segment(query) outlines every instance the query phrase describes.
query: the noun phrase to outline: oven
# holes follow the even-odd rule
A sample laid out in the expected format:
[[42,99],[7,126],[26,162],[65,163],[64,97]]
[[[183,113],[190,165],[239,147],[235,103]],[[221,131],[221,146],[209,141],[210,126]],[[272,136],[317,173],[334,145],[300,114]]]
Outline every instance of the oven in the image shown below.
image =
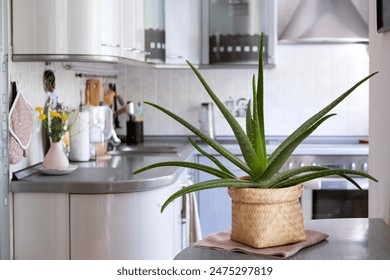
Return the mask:
[[[368,217],[368,188],[369,180],[358,176],[351,176],[362,188],[362,190],[357,189],[352,183],[339,176],[329,176],[304,183],[304,191],[301,200],[303,215],[305,220],[339,218],[361,218]],[[317,155],[292,155],[284,167],[284,169],[290,169],[302,166],[314,165],[340,169],[350,169],[368,172],[368,154],[355,155],[345,154],[332,155],[326,154],[321,154]]]

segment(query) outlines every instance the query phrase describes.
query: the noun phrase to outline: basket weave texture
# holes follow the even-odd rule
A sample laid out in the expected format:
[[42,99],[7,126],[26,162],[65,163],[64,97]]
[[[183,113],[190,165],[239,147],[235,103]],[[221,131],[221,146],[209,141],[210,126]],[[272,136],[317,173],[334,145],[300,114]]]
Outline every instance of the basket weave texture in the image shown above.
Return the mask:
[[240,242],[255,248],[263,248],[283,245],[306,240],[306,235],[304,227],[302,211],[299,199],[302,195],[303,189],[303,185],[301,184],[285,188],[273,189],[247,188],[229,187],[228,190],[229,195],[232,199],[232,228],[230,238],[235,241]]

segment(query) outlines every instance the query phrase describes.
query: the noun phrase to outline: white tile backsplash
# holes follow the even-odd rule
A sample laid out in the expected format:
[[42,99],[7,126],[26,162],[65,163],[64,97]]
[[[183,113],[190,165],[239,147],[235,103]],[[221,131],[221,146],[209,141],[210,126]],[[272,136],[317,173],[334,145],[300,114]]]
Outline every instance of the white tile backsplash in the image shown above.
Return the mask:
[[[351,44],[342,45],[279,45],[277,49],[277,61],[275,69],[264,69],[265,105],[265,119],[267,135],[285,135],[290,133],[304,121],[368,74],[368,58],[367,45]],[[124,90],[128,100],[139,100],[156,102],[195,124],[198,125],[198,112],[201,103],[211,101],[198,79],[192,71],[183,69],[171,70],[139,69],[132,67],[126,67],[120,76],[132,77],[118,82]],[[368,83],[358,89],[343,103],[334,110],[338,115],[327,121],[313,134],[322,136],[337,135],[347,136],[354,135],[368,135]],[[257,74],[257,68],[246,69],[203,69],[199,70],[209,85],[222,101],[226,101],[230,96],[236,101],[240,98],[250,99],[252,95],[251,79],[253,74]],[[150,135],[189,135],[189,131],[176,122],[172,121],[156,109],[145,106],[145,134]],[[231,135],[232,133],[220,113],[215,111],[216,135]],[[137,88],[131,83],[142,84]],[[139,77],[140,81],[133,77]],[[141,75],[136,74],[137,70]]]

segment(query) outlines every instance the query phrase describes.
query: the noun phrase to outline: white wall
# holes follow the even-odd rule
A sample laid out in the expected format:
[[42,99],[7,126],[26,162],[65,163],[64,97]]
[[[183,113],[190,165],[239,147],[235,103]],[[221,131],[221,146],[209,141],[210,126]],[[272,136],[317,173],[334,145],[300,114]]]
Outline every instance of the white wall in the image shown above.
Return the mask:
[[390,32],[384,33],[376,33],[376,1],[370,1],[370,72],[379,71],[381,72],[370,81],[370,105],[369,109],[370,139],[370,152],[369,157],[370,173],[379,180],[379,183],[370,182],[369,201],[369,217],[383,217],[386,222],[390,224],[390,123],[390,78]]

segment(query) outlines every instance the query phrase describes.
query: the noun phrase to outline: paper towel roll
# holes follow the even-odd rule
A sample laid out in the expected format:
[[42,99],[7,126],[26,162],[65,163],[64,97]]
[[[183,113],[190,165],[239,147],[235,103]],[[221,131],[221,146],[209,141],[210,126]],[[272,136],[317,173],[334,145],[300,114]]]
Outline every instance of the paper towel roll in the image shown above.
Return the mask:
[[76,114],[72,113],[69,118],[70,123],[74,122],[74,123],[70,130],[70,146],[69,159],[72,161],[89,161],[90,157],[89,140],[89,112],[80,112]]

